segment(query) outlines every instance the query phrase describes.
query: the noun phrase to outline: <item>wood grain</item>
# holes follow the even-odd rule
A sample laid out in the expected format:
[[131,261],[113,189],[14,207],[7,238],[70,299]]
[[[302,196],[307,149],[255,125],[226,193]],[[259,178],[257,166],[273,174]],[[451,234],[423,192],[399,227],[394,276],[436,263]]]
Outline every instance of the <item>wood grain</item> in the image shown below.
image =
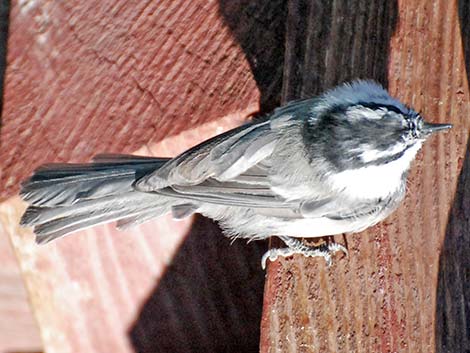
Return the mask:
[[14,244],[47,352],[192,352],[202,351],[249,352],[258,350],[264,276],[258,263],[265,244],[230,243],[213,223],[203,219],[178,223],[166,218],[126,232],[117,232],[110,226],[98,227],[44,247],[36,247],[30,230],[18,228],[18,220],[25,206],[15,195],[21,181],[41,163],[59,161],[68,162],[87,161],[91,155],[104,152],[157,154],[161,156],[172,156],[206,139],[242,123],[263,106],[271,106],[280,98],[284,37],[281,1],[263,1],[250,5],[245,1],[80,1],[54,2],[43,0],[21,1],[12,1],[2,126],[0,130],[1,189],[0,224]]
[[77,1],[55,2],[35,0],[12,2],[10,21],[9,44],[1,135],[0,158],[3,167],[0,179],[2,197],[11,195],[18,190],[19,183],[38,165],[46,162],[86,160],[98,152],[133,152],[150,141],[158,141],[168,136],[238,111],[253,113],[259,109],[259,92],[248,62],[233,38],[231,30],[220,16],[218,1],[105,1],[98,4],[93,1]]
[[32,314],[31,308],[20,270],[8,236],[4,231],[0,224],[0,259],[1,263],[0,274],[0,353],[19,352],[40,352],[42,345],[36,321]]
[[[12,198],[0,206],[0,225],[11,238],[18,257],[29,294],[40,328],[45,350],[49,352],[121,352],[218,351],[237,352],[241,349],[252,352],[258,345],[264,274],[258,264],[264,248],[262,243],[247,246],[243,241],[230,246],[231,241],[223,236],[216,225],[205,219],[188,220],[177,222],[165,217],[125,232],[119,232],[111,225],[95,227],[42,247],[36,246],[31,230],[18,227],[18,220],[26,205],[17,198]],[[144,154],[173,155],[195,143],[194,139],[213,134],[219,129],[226,129],[229,124],[239,123],[242,119],[231,116],[164,140],[158,144],[136,152]]]
[[[469,128],[470,98],[466,65],[470,60],[462,42],[468,39],[468,17],[459,20],[459,15],[468,14],[468,6],[446,1],[425,2],[417,1],[379,2],[373,1],[327,2],[293,0],[289,2],[287,45],[283,93],[285,99],[306,96],[320,91],[346,79],[361,77],[373,78],[386,85],[394,96],[413,106],[432,122],[453,122],[454,127],[451,133],[433,138],[427,142],[412,169],[406,201],[395,214],[384,222],[360,234],[346,236],[350,258],[337,258],[332,268],[326,268],[322,260],[297,257],[270,263],[266,282],[262,325],[261,352],[465,352],[470,349],[468,330],[470,319],[468,308],[469,240],[468,205],[465,200],[468,171],[466,156]],[[343,242],[342,237],[336,237],[338,242]]]
[[260,346],[262,352],[463,352],[469,351],[469,268],[468,163],[470,42],[469,1],[327,1],[178,1],[81,1],[55,2],[37,0],[12,2],[4,102],[0,133],[1,193],[0,222],[14,244],[48,352],[257,351],[258,323],[263,275],[257,264],[264,245],[229,244],[212,223],[198,218],[194,223],[174,223],[167,219],[141,227],[131,233],[117,233],[109,227],[99,227],[38,250],[29,232],[16,227],[24,205],[11,196],[19,189],[19,182],[39,164],[54,161],[84,161],[97,152],[140,152],[172,155],[208,137],[241,123],[247,116],[275,105],[281,93],[284,100],[315,94],[342,81],[358,77],[373,78],[387,86],[392,94],[421,111],[428,120],[454,122],[453,132],[430,140],[414,165],[405,202],[393,217],[364,233],[347,237],[350,258],[338,258],[330,270],[320,261],[296,257],[270,264],[266,280]]

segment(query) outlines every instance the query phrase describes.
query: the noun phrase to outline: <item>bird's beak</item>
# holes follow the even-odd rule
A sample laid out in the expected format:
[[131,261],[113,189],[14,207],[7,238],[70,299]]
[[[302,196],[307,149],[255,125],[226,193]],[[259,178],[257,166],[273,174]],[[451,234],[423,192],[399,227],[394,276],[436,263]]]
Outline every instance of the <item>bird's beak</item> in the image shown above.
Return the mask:
[[433,133],[441,131],[445,131],[453,127],[452,126],[451,124],[441,124],[424,122],[423,124],[422,131],[424,134],[429,135]]

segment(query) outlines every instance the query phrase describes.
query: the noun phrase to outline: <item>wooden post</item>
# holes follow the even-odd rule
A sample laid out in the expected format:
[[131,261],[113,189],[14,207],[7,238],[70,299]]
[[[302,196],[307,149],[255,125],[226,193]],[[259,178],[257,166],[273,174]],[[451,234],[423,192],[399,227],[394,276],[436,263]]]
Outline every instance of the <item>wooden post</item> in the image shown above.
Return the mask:
[[[467,195],[469,171],[467,145],[470,121],[469,69],[469,3],[443,1],[333,1],[327,3],[314,1],[290,0],[289,5],[286,57],[283,94],[285,100],[315,94],[346,79],[372,78],[387,86],[393,95],[421,111],[424,117],[435,122],[451,122],[455,126],[449,134],[435,137],[427,142],[412,169],[408,185],[408,196],[398,211],[384,222],[360,234],[346,236],[350,254],[348,258],[337,257],[332,268],[326,268],[323,260],[298,257],[274,262],[269,265],[265,291],[261,340],[261,352],[464,352],[470,349],[468,325],[470,321],[469,301],[470,235]],[[343,242],[343,237],[336,237],[336,241]]]

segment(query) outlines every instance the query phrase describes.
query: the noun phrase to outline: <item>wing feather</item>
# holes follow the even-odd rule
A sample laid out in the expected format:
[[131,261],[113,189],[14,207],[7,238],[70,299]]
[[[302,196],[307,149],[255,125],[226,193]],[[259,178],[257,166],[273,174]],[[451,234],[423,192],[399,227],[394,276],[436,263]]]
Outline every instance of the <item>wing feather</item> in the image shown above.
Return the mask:
[[271,130],[269,120],[258,123],[252,123],[213,138],[176,157],[159,169],[145,176],[136,183],[137,189],[144,191],[153,191],[173,185],[197,185],[210,178],[221,180],[229,180],[243,173],[271,155],[275,148],[278,132]]

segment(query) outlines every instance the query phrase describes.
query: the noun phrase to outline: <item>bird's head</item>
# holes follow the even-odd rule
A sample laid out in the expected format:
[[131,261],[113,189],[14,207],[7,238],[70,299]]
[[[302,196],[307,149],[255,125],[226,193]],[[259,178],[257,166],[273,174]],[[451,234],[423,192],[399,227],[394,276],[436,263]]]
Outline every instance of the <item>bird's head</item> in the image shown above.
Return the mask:
[[304,133],[304,141],[314,155],[316,150],[321,149],[323,155],[337,171],[341,171],[375,165],[382,165],[401,159],[405,162],[400,165],[408,166],[425,140],[435,132],[444,131],[452,127],[450,124],[437,124],[426,122],[420,114],[393,98],[379,85],[371,81],[356,81],[350,84],[345,84],[327,92],[317,100],[318,104],[312,108],[310,118],[306,122]]

